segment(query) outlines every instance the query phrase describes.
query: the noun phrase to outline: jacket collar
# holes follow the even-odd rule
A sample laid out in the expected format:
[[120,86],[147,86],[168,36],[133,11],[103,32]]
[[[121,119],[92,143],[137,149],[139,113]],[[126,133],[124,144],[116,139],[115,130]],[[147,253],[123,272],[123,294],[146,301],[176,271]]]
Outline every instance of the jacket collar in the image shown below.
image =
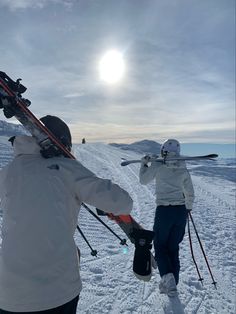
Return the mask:
[[41,150],[40,146],[37,144],[36,139],[31,136],[28,136],[24,135],[22,136],[17,136],[15,139],[13,144],[14,154],[16,156],[24,154],[40,154],[40,150]]

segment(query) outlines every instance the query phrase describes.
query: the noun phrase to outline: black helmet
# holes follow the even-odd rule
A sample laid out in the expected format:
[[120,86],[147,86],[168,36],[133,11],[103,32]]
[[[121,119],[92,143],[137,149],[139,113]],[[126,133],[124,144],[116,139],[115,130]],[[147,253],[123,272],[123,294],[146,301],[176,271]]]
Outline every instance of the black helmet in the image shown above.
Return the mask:
[[55,116],[48,115],[41,118],[40,119],[40,120],[64,146],[70,151],[72,146],[72,141],[71,134],[69,128],[66,123],[59,118]]

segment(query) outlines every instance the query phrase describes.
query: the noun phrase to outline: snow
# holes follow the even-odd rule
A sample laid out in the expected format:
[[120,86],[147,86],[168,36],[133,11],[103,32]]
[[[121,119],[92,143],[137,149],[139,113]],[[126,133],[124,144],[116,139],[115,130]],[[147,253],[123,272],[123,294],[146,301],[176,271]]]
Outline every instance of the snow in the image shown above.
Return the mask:
[[[180,297],[171,299],[159,294],[158,286],[160,279],[157,269],[153,274],[151,281],[147,283],[138,280],[132,273],[132,265],[134,249],[132,244],[128,241],[128,247],[121,246],[118,239],[105,228],[85,210],[81,209],[79,217],[79,225],[94,249],[98,251],[97,257],[92,256],[88,247],[79,234],[75,233],[75,239],[81,251],[81,263],[80,267],[83,284],[83,289],[80,296],[77,313],[90,314],[156,314],[160,313],[213,314],[235,314],[236,278],[235,240],[236,236],[235,227],[235,175],[235,159],[223,159],[216,162],[206,161],[187,163],[191,173],[196,194],[196,198],[192,214],[196,226],[209,262],[213,275],[217,283],[217,290],[213,286],[211,278],[192,227],[192,238],[195,256],[201,274],[204,279],[202,286],[198,280],[198,276],[191,255],[187,231],[181,246],[180,252],[181,264],[180,282],[178,288]],[[137,153],[124,150],[100,143],[93,143],[75,146],[74,153],[81,162],[100,177],[110,178],[129,192],[134,201],[133,217],[147,229],[152,229],[155,211],[154,183],[142,187],[138,181],[139,164],[134,164],[124,167],[120,166],[121,158],[136,159],[142,157]],[[125,237],[121,230],[114,222],[102,216],[102,218],[121,238]],[[3,166],[11,158],[10,153],[1,146],[0,166]]]

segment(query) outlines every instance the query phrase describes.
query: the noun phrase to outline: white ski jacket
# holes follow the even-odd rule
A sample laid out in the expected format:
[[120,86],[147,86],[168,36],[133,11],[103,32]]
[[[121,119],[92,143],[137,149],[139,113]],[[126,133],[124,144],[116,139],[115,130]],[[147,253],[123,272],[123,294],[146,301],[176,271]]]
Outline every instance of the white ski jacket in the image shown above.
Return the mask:
[[77,219],[80,206],[82,202],[89,204],[116,215],[121,214],[129,214],[132,208],[133,203],[128,193],[109,180],[99,178],[77,161],[62,157],[45,159],[41,157],[40,148],[33,137],[21,136],[15,139],[14,144],[15,158],[11,163],[0,171],[0,196],[1,202],[0,207],[3,211],[2,232],[2,243],[0,249],[0,308],[9,311],[25,312],[30,311],[40,311],[59,306],[68,302],[78,295],[82,288],[78,264],[77,249],[73,238],[77,224]]
[[182,162],[168,162],[164,164],[157,162],[152,162],[150,168],[143,164],[141,164],[139,176],[140,182],[141,184],[145,185],[155,179],[156,183],[156,202],[157,206],[180,205],[185,205],[187,209],[192,209],[194,198],[194,191],[191,178],[189,173],[186,167],[185,162],[181,161]]

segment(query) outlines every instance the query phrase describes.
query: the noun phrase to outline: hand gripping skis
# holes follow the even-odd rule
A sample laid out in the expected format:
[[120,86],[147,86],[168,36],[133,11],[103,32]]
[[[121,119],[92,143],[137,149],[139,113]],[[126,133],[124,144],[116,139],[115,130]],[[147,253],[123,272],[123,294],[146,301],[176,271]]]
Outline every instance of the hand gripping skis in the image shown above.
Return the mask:
[[154,236],[154,232],[149,230],[143,229],[140,224],[137,223],[131,215],[122,215],[116,216],[112,214],[108,214],[96,208],[98,215],[104,216],[104,215],[109,217],[109,219],[113,220],[117,223],[127,236],[131,242],[135,245],[135,250],[133,264],[133,271],[136,277],[141,280],[146,281],[150,281],[152,274],[152,267],[156,269],[157,267],[154,257],[151,252],[152,244],[151,244]]
[[[27,130],[34,137],[41,148],[42,155],[46,158],[62,155],[72,159],[76,159],[64,145],[60,143],[57,139],[43,124],[28,108],[31,103],[28,99],[23,98],[22,94],[28,89],[20,83],[21,79],[13,80],[4,72],[0,71],[0,109],[2,109],[6,118],[10,118],[14,116]],[[135,221],[131,215],[125,215],[115,216],[111,214],[107,216],[116,222],[135,246],[135,253],[133,265],[133,270],[135,274],[139,279],[147,281],[151,279],[152,266],[153,257],[150,250],[151,249],[151,245],[154,235],[153,231],[145,230]]]

